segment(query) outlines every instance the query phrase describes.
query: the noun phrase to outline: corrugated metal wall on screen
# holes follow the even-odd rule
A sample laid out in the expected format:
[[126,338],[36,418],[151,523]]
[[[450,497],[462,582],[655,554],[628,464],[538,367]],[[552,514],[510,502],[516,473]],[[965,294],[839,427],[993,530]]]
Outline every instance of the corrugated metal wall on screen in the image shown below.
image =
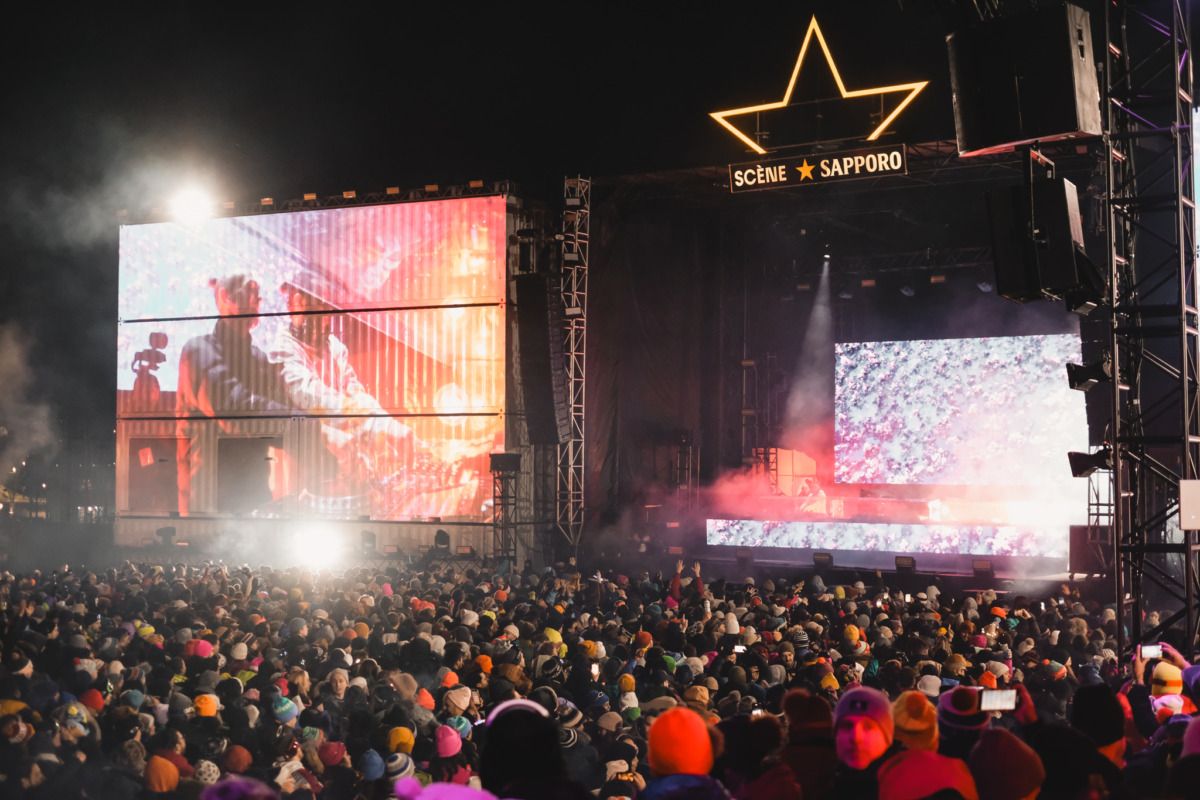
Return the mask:
[[[488,469],[489,452],[503,448],[504,416],[447,416],[401,419],[388,417],[323,419],[301,418],[266,420],[135,420],[118,422],[117,485],[118,511],[123,514],[179,515],[246,514],[257,516],[410,519],[436,517],[480,520],[490,514],[491,478]],[[229,494],[230,470],[242,483]]]
[[[504,307],[485,306],[311,316],[309,323],[325,322],[346,351],[346,360],[308,357],[290,334],[291,317],[261,317],[251,333],[258,349],[257,353],[213,332],[215,322],[192,320],[119,325],[118,417],[122,418],[156,416],[267,416],[295,413],[329,414],[356,413],[423,414],[477,412],[497,413],[503,410],[505,378]],[[147,347],[150,332],[166,333],[168,344],[162,352],[166,360],[139,382],[133,370],[135,356]],[[304,379],[319,379],[326,387],[346,386],[350,373],[344,368],[347,361],[358,381],[378,404],[351,402],[345,394],[330,390],[304,391]],[[158,387],[157,393],[147,388],[152,380]],[[182,388],[178,375],[188,375]]]
[[165,223],[121,227],[120,238],[119,319],[126,321],[214,316],[217,312],[209,279],[239,273],[259,282],[263,314],[286,311],[286,299],[280,289],[285,281],[320,275],[321,298],[339,309],[354,309],[502,301],[505,292],[506,200],[502,195],[205,220],[197,224]]

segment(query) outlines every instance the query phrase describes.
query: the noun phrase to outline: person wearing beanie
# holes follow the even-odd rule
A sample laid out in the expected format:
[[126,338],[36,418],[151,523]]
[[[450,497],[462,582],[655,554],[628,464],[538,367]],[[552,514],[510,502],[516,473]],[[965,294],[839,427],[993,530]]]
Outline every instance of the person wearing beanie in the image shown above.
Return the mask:
[[178,769],[172,762],[161,756],[155,754],[146,763],[144,775],[145,785],[147,792],[153,795],[168,795],[176,791],[180,782],[180,773]]
[[227,773],[238,774],[243,774],[250,768],[253,762],[251,754],[246,748],[238,744],[229,747],[224,754],[223,763],[224,768]]
[[909,750],[920,750],[937,752],[939,740],[937,722],[937,709],[921,691],[910,690],[900,694],[892,706],[892,710],[896,740]]
[[1151,694],[1156,697],[1181,694],[1184,688],[1183,673],[1179,667],[1166,661],[1160,661],[1153,671],[1151,683]]
[[976,743],[981,732],[988,727],[990,720],[989,713],[981,710],[981,690],[973,687],[957,686],[940,696],[937,708],[937,723],[940,741],[937,751],[941,754],[965,760]]
[[[955,792],[952,796],[968,800],[979,800],[975,779],[965,763],[959,759],[946,757],[929,750],[904,750],[889,759],[878,769],[879,800],[923,800],[932,796],[941,797],[943,792]],[[929,702],[921,697],[921,702]]]
[[415,763],[408,754],[401,752],[394,752],[385,760],[385,772],[389,780],[397,780],[414,775],[415,771]]
[[461,736],[456,729],[444,723],[436,728],[434,738],[435,754],[429,763],[428,772],[434,782],[439,782],[466,785],[474,774],[470,762],[464,750]]
[[780,758],[791,768],[802,789],[802,797],[828,797],[831,790],[838,765],[833,736],[833,710],[825,699],[805,689],[792,689],[784,697],[782,707],[787,720],[787,739]]
[[899,748],[894,743],[894,725],[891,706],[886,695],[875,689],[859,686],[844,693],[835,707],[833,720],[835,748],[839,765],[834,781],[833,797],[875,797],[878,791],[877,774],[880,767]]
[[721,784],[709,775],[714,763],[714,735],[701,716],[685,706],[669,709],[658,716],[650,725],[648,736],[648,761],[653,778],[638,796],[640,800],[686,800],[691,797],[700,800],[727,800],[729,795]]
[[1035,796],[1045,779],[1045,769],[1038,754],[1022,740],[1007,730],[996,728],[991,728],[982,732],[977,743],[969,755],[968,764],[978,790],[980,800],[1022,800]]
[[390,729],[388,736],[388,743],[389,753],[403,753],[411,755],[415,742],[415,737],[412,729],[404,726],[397,726]]
[[293,701],[281,695],[277,695],[272,703],[271,709],[273,717],[279,724],[291,727],[296,727],[299,710]]
[[358,770],[362,775],[364,781],[371,782],[378,780],[384,776],[385,772],[385,762],[378,752],[372,749],[368,749],[359,756],[357,763]]

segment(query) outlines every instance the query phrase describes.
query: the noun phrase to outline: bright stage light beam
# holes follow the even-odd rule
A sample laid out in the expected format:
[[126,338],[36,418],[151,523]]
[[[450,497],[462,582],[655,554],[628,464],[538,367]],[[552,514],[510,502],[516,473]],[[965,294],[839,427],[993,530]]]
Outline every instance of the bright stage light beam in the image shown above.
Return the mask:
[[331,526],[326,526],[319,523],[306,523],[296,528],[291,537],[291,560],[298,565],[314,570],[321,570],[339,566],[345,558],[345,544],[339,531]]
[[182,189],[173,196],[169,203],[170,214],[174,220],[184,223],[195,223],[214,216],[215,204],[211,196],[203,188],[196,186],[189,186]]

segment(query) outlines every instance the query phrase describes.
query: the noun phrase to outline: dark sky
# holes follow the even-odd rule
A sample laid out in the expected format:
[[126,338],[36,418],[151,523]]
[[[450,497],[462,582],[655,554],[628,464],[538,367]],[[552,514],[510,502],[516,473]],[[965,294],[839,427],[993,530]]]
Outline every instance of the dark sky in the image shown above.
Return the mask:
[[[416,11],[417,4],[271,4],[130,3],[82,4],[63,14],[6,23],[0,36],[5,114],[0,130],[0,242],[5,246],[0,281],[0,317],[28,334],[34,398],[48,402],[64,431],[105,430],[113,416],[117,209],[156,206],[189,177],[203,178],[223,199],[295,198],[303,193],[460,183],[472,178],[515,179],[535,193],[546,193],[566,172],[600,176],[745,160],[745,151],[706,116],[712,110],[776,99],[781,93],[809,19],[816,12],[849,87],[928,78],[932,85],[897,126],[898,137],[910,142],[953,137],[942,18],[922,10],[901,12],[896,2],[824,0],[786,4],[432,4],[445,11]],[[18,383],[0,374],[0,412],[7,408],[2,396]],[[823,66],[808,88],[822,94]]]

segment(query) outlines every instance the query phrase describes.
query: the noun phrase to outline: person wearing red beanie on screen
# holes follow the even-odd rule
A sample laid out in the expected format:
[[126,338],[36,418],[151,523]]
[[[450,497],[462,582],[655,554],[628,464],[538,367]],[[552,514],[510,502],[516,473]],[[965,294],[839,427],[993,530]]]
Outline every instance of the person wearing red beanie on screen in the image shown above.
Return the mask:
[[690,708],[677,707],[668,710],[656,718],[650,726],[648,737],[648,760],[653,778],[638,796],[639,800],[728,800],[729,794],[721,783],[709,775],[715,760],[714,741],[719,742],[719,734],[709,728],[702,717]]

